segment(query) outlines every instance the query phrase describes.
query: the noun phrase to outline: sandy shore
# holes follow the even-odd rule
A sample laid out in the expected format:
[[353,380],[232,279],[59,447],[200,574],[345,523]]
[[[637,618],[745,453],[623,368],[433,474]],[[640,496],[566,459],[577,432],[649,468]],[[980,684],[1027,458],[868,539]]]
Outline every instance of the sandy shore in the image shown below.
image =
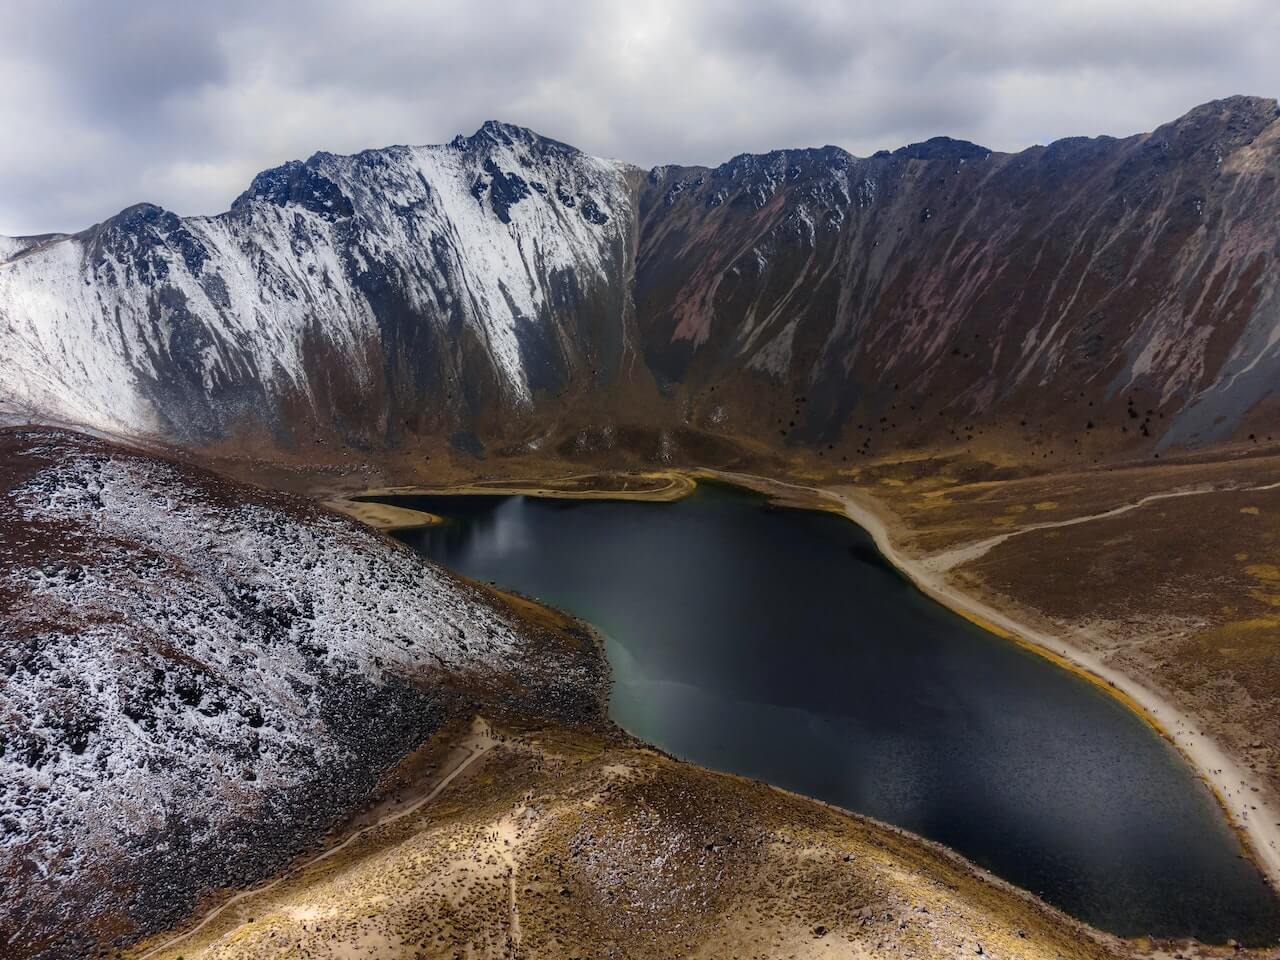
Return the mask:
[[396,496],[442,496],[459,495],[530,496],[555,499],[579,499],[671,502],[683,499],[694,491],[697,483],[689,474],[675,471],[656,471],[636,474],[586,473],[530,482],[517,480],[482,480],[442,486],[409,485],[371,488],[356,495],[363,497]]
[[441,518],[428,512],[381,503],[342,498],[334,498],[321,501],[325,506],[380,531],[388,532],[422,528],[435,525],[442,522]]
[[752,475],[700,469],[694,475],[726,481],[769,494],[801,494],[802,500],[795,505],[822,506],[821,500],[869,532],[881,554],[922,591],[958,613],[1003,636],[1015,640],[1095,682],[1127,704],[1181,752],[1213,792],[1274,889],[1280,890],[1280,816],[1265,803],[1262,781],[1204,732],[1200,720],[1176,707],[1167,697],[1140,680],[1105,663],[1100,655],[1019,620],[948,583],[945,569],[932,568],[927,559],[908,556],[896,548],[884,518],[870,499],[857,494],[795,484]]
[[[962,564],[971,551],[976,555],[1010,533],[927,557],[914,557],[897,549],[880,505],[858,492],[803,485],[761,476],[706,468],[686,472],[664,471],[636,475],[582,474],[542,481],[481,481],[442,487],[392,487],[366,491],[360,495],[520,495],[573,499],[608,499],[671,502],[692,494],[698,478],[727,482],[767,494],[798,507],[823,509],[843,515],[867,531],[884,557],[924,593],[988,630],[1023,645],[1095,683],[1132,709],[1179,750],[1212,790],[1244,844],[1275,889],[1280,890],[1280,814],[1267,802],[1264,782],[1202,729],[1204,724],[1150,684],[1106,663],[1100,654],[1032,624],[951,584],[947,572]],[[434,516],[390,505],[341,500],[356,507],[416,514],[438,523]],[[426,525],[407,516],[403,526],[390,526],[352,513],[356,518],[384,530]]]

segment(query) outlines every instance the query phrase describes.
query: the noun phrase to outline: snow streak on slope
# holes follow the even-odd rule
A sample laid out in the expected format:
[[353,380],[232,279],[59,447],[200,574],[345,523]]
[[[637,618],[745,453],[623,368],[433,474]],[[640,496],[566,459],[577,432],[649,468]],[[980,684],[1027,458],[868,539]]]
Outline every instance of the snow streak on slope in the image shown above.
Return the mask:
[[0,262],[1,262],[14,256],[29,246],[29,242],[22,238],[13,238],[4,236],[0,236]]
[[[360,255],[375,263],[395,262],[402,272],[410,307],[423,315],[457,315],[482,332],[488,350],[517,400],[528,401],[529,391],[517,336],[518,323],[549,323],[555,285],[567,274],[576,274],[581,282],[603,284],[609,282],[615,244],[623,243],[632,215],[624,165],[591,157],[535,137],[519,128],[490,123],[472,140],[459,139],[446,146],[396,148],[348,157],[321,156],[313,162],[355,203],[370,231],[361,237]],[[433,256],[402,257],[425,243]]]
[[83,233],[41,245],[18,257],[23,240],[0,245],[0,401],[6,408],[116,432],[206,436],[252,411],[278,407],[287,399],[315,403],[313,383],[329,377],[308,364],[309,350],[337,356],[357,392],[382,379],[406,325],[435,327],[437,352],[458,351],[459,330],[469,330],[489,352],[502,393],[494,402],[517,407],[529,403],[531,391],[519,342],[519,324],[556,326],[558,290],[567,282],[582,291],[617,283],[624,239],[633,218],[624,165],[596,159],[518,128],[488,123],[474,136],[435,147],[396,147],[345,157],[324,154],[262,173],[226,215],[183,219],[151,205],[138,205]]

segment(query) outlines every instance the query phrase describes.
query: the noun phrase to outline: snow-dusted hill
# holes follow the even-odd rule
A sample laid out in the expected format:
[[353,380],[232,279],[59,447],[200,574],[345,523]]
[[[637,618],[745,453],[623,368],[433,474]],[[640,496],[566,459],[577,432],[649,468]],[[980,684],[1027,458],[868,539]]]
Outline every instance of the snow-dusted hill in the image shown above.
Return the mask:
[[283,435],[302,433],[313,423],[356,437],[396,433],[400,410],[440,415],[479,402],[506,415],[527,413],[534,390],[565,382],[589,351],[578,319],[585,308],[618,313],[633,213],[626,165],[597,159],[515,127],[488,122],[473,136],[440,146],[387,148],[349,156],[320,155],[263,172],[225,215],[184,218],[143,203],[78,235],[36,243],[5,239],[0,249],[0,399],[9,410],[123,434],[159,434],[195,444],[249,424]]
[[0,263],[33,246],[33,238],[13,238],[4,236],[0,236]]
[[366,797],[379,775],[449,719],[471,710],[514,708],[527,715],[588,718],[598,715],[603,668],[593,642],[569,643],[530,627],[498,601],[382,537],[308,504],[61,431],[0,431],[0,830],[0,954],[80,957],[83,944],[173,923],[209,888],[254,880],[281,863]]

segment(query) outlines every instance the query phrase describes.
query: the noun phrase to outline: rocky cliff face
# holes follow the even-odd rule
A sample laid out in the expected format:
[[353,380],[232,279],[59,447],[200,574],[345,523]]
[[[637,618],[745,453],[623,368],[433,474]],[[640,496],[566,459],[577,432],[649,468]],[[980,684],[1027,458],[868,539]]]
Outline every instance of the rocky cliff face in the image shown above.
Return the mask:
[[[1091,429],[1152,446],[1221,439],[1269,397],[1279,356],[1277,178],[1280,174],[1280,128],[1275,101],[1241,98],[1206,105],[1154,132],[1125,139],[1070,139],[1007,156],[944,138],[859,160],[836,148],[739,157],[715,170],[672,168],[653,170],[643,191],[636,294],[648,362],[664,379],[695,393],[708,420],[728,387],[753,385],[757,412],[772,416],[775,439],[867,446],[962,436],[978,425],[1001,427],[1029,443],[1048,427],[1075,432],[1082,445]],[[762,378],[781,389],[761,394]]]
[[985,434],[1024,458],[1083,458],[1264,435],[1274,420],[1280,325],[1276,262],[1280,249],[1280,124],[1275,100],[1241,97],[1209,103],[1151,133],[1125,138],[1071,139],[1009,155],[943,137],[862,159],[834,147],[740,156],[717,168],[660,167],[646,173],[498,123],[441,147],[396,147],[344,157],[322,154],[263,173],[224,216],[186,219],[143,205],[75,237],[30,238],[0,245],[0,321],[9,348],[0,360],[0,385],[9,411],[201,444],[251,428],[284,449],[323,436],[370,448],[444,439],[475,453],[552,434],[586,443],[628,423],[853,457],[915,446],[964,445]]

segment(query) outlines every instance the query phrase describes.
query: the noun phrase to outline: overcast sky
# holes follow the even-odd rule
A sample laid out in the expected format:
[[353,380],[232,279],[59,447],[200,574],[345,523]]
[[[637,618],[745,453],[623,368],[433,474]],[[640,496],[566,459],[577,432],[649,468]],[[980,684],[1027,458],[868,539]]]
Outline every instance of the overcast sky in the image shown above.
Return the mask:
[[258,170],[321,150],[345,152],[392,143],[442,142],[491,118],[522,124],[595,153],[639,163],[716,163],[742,151],[836,143],[860,155],[945,133],[1008,151],[1078,133],[1123,135],[1152,128],[1199,103],[1235,93],[1280,95],[1280,3],[1275,0],[887,0],[881,1],[629,0],[625,2],[372,0],[304,3],[263,0],[0,1],[0,234],[78,230],[145,199],[185,214],[223,211]]

